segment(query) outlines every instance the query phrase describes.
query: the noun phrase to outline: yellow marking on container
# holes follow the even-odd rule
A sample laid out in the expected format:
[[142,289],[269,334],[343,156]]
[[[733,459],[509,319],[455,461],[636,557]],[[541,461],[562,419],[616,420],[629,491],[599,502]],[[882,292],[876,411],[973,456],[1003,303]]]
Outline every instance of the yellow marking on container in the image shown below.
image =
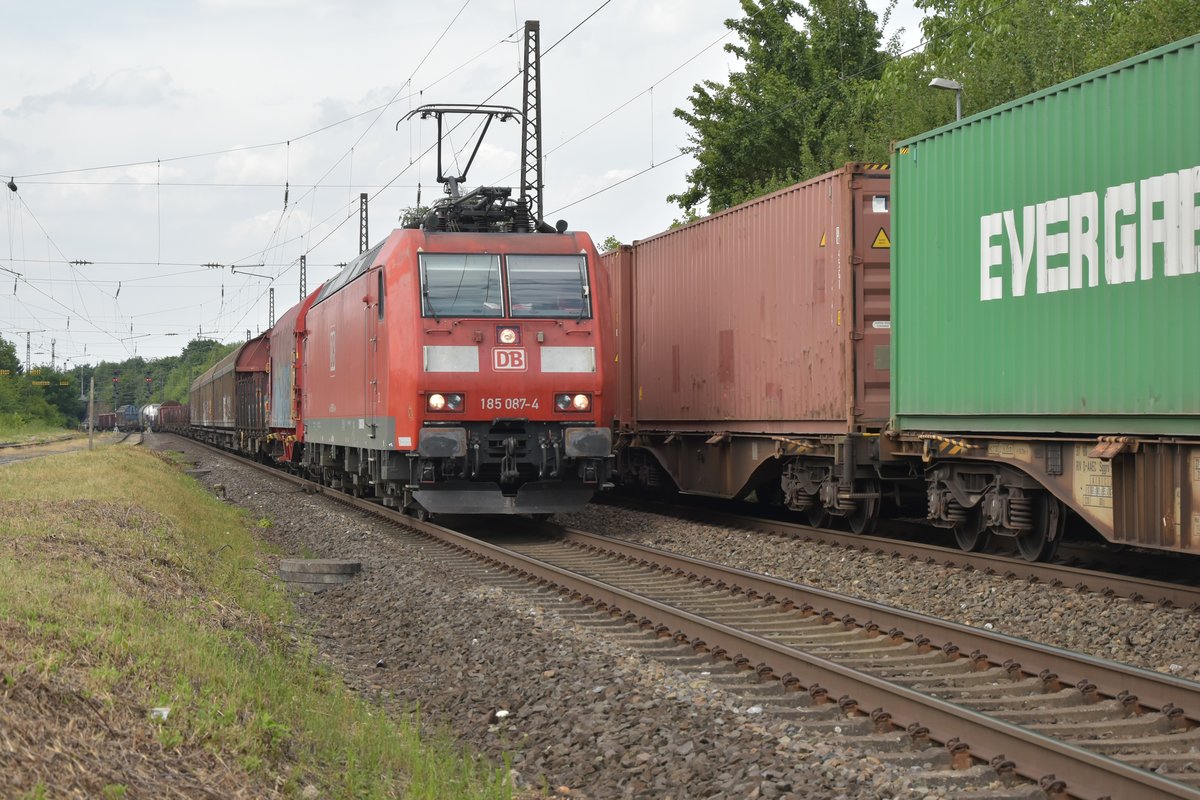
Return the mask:
[[874,249],[890,249],[891,242],[885,230],[881,226],[871,246]]
[[823,232],[820,239],[819,246],[820,247],[825,247],[826,245],[826,236],[824,232]]

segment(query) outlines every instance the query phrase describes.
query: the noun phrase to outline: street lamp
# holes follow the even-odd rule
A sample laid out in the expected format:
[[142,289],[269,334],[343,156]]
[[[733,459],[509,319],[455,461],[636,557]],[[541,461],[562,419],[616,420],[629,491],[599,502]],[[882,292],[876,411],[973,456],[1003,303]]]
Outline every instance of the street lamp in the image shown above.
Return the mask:
[[962,108],[961,103],[962,85],[958,82],[950,79],[940,78],[933,78],[928,85],[928,87],[954,91],[956,100],[956,121],[961,119]]

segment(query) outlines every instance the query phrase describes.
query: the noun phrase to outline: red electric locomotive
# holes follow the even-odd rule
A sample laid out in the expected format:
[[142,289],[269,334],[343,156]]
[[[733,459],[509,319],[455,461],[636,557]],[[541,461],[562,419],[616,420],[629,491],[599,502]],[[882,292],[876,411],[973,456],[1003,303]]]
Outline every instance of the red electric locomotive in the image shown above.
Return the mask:
[[401,229],[351,264],[321,290],[307,315],[302,368],[303,464],[327,482],[360,493],[380,494],[393,505],[413,506],[417,511],[467,513],[547,513],[579,509],[608,475],[612,413],[604,387],[606,295],[594,245],[584,233],[456,233]]
[[[587,234],[548,226],[531,213],[525,198],[512,200],[510,188],[483,187],[462,196],[457,189],[462,178],[439,177],[450,194],[425,215],[358,257],[306,301],[294,323],[300,345],[292,380],[299,394],[296,434],[300,466],[326,483],[352,493],[380,496],[385,503],[418,513],[551,513],[580,509],[610,475],[612,441],[610,376],[608,291],[595,247]],[[441,119],[442,108],[421,110]],[[517,113],[472,110],[452,113]],[[289,331],[271,332],[290,340]],[[288,383],[276,371],[273,381]]]
[[[192,434],[313,476],[328,486],[417,513],[524,513],[540,515],[580,509],[610,476],[615,375],[606,367],[612,359],[608,280],[589,235],[541,223],[527,196],[512,200],[510,188],[483,187],[462,196],[457,188],[465,177],[442,176],[450,196],[358,258],[281,317],[271,330],[241,347],[192,384]],[[447,113],[514,117],[516,110],[496,107],[425,107],[417,112],[437,116]],[[235,393],[231,374],[236,366],[239,386],[256,387],[257,394]]]

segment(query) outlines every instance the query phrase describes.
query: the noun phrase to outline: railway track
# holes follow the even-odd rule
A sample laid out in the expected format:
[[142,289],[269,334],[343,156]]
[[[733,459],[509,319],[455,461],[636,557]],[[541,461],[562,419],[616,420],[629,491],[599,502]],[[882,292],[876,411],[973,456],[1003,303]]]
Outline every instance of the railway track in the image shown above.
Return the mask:
[[[0,465],[77,451],[88,448],[87,436],[67,436],[49,442],[6,444],[0,444]],[[136,446],[141,444],[143,434],[139,432],[127,432],[119,439],[102,445],[113,445]]]
[[[611,631],[654,649],[654,657],[677,665],[705,665],[714,680],[733,681],[760,708],[892,751],[894,759],[914,759],[946,774],[937,778],[950,792],[978,796],[978,786],[992,786],[984,796],[1028,797],[1029,785],[1002,788],[1004,780],[1022,776],[1051,798],[1200,797],[1200,684],[816,589],[587,533],[540,526],[540,535],[516,534],[504,546],[406,517],[368,501],[324,489],[272,470],[274,475],[324,493],[360,510],[412,527],[465,558],[478,559],[482,570],[567,598]],[[929,742],[943,745],[930,755]]]
[[934,739],[948,743],[954,762],[965,765],[972,750],[1004,770],[1011,759],[1017,772],[1037,780],[1048,793],[1087,797],[1200,796],[1200,734],[1194,714],[1200,707],[1199,684],[808,587],[578,531],[569,531],[562,538],[517,545],[518,552],[603,583],[592,587],[621,586],[632,594],[601,601],[635,613],[655,626],[667,624],[673,637],[757,673],[763,681],[775,680],[823,703],[837,695],[839,709],[864,733],[880,724],[881,714],[863,712],[876,705],[892,718],[927,728]]
[[1074,588],[1081,592],[1093,592],[1107,596],[1125,597],[1138,602],[1151,602],[1167,607],[1188,608],[1200,613],[1200,585],[1152,579],[1110,570],[1128,568],[1128,557],[1077,548],[1071,551],[1064,545],[1061,552],[1074,554],[1074,560],[1080,562],[1098,560],[1105,565],[1105,569],[1086,568],[1075,563],[1037,563],[985,553],[969,553],[954,547],[819,528],[792,522],[740,514],[711,508],[676,505],[655,501],[619,499],[604,497],[601,502],[633,510],[649,512],[702,523],[716,524],[880,555],[1003,576],[1013,579]]

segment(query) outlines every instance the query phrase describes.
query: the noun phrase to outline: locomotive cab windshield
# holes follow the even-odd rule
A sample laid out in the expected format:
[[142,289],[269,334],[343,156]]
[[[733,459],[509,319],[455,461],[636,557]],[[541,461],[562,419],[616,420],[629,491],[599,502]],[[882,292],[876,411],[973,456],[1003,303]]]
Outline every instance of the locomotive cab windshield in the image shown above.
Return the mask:
[[591,298],[584,254],[521,255],[463,254],[426,254],[420,256],[423,316],[439,318],[470,317],[556,318],[587,319],[592,317]]
[[498,255],[480,254],[421,254],[420,259],[422,294],[422,315],[428,317],[503,317],[503,293],[500,275],[500,259]]

